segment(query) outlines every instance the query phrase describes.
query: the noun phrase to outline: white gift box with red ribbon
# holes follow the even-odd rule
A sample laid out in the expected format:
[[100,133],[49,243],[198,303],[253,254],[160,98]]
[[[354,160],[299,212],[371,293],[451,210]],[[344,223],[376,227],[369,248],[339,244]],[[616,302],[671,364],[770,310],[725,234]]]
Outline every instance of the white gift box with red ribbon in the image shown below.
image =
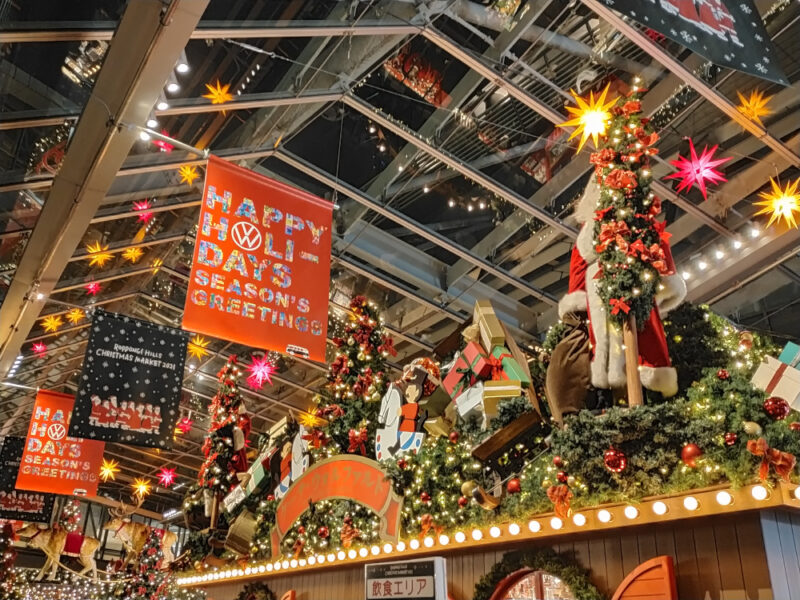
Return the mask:
[[800,370],[780,361],[773,357],[767,356],[764,361],[758,367],[751,380],[754,386],[765,391],[768,395],[783,398],[795,409],[800,409]]

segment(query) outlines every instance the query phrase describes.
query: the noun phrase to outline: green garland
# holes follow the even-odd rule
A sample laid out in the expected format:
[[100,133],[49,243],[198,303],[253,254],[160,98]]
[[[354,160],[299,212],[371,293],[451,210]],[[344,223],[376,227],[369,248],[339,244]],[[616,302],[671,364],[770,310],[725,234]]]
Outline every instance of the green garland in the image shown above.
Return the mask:
[[236,596],[235,600],[277,600],[277,596],[272,591],[266,583],[262,582],[254,582],[246,585],[240,593]]
[[587,571],[579,566],[574,562],[548,548],[508,552],[476,585],[473,600],[489,600],[500,582],[509,575],[523,568],[529,568],[535,571],[544,571],[557,577],[566,583],[576,600],[604,600],[605,596],[589,581]]

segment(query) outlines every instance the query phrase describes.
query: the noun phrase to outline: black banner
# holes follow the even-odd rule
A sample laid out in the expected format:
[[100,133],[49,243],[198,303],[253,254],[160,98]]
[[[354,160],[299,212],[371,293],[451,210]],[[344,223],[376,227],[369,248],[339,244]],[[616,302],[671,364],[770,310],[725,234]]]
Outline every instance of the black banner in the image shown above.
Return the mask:
[[81,438],[160,448],[170,448],[178,415],[188,338],[187,332],[95,309],[80,382],[68,435]]
[[0,438],[0,519],[4,519],[34,522],[49,523],[52,515],[55,499],[54,494],[16,490],[15,484],[25,444],[25,437],[8,437]]
[[667,37],[717,64],[785,85],[790,85],[781,69],[777,55],[758,11],[751,0],[600,0],[607,6],[635,20],[644,26]]

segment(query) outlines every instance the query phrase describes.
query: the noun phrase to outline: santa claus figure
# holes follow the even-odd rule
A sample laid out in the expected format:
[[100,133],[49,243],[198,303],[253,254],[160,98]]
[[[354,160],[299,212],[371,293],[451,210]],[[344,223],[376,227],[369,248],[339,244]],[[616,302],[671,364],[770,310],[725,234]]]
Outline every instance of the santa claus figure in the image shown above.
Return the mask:
[[[626,386],[625,355],[621,329],[609,319],[608,309],[597,290],[599,265],[594,236],[594,217],[600,195],[600,188],[592,177],[575,211],[575,216],[581,228],[571,255],[568,292],[559,303],[559,317],[570,313],[587,313],[592,351],[591,364],[591,384],[600,389],[611,389],[622,388]],[[671,396],[678,392],[677,375],[670,361],[666,339],[661,318],[682,302],[686,294],[686,286],[681,276],[677,273],[668,243],[661,241],[668,274],[662,276],[654,307],[645,323],[638,326],[639,375],[643,386],[649,390],[660,392],[665,396]]]

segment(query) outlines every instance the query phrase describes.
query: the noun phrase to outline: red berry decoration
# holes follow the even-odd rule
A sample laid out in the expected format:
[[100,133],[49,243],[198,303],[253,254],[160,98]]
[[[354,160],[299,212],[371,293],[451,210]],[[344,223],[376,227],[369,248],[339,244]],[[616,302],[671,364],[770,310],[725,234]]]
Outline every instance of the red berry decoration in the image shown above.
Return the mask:
[[791,409],[787,401],[779,397],[773,396],[765,399],[763,406],[768,415],[775,420],[783,420],[790,414]]
[[717,377],[721,380],[726,380],[730,378],[730,373],[725,369],[719,369],[717,372]]
[[557,479],[559,483],[567,483],[568,477],[567,473],[564,471],[559,471],[557,474]]
[[273,494],[269,494],[268,496],[267,494],[267,501],[273,501],[275,500],[275,496]]
[[324,539],[326,539],[330,536],[329,530],[327,526],[322,526],[318,528],[317,532],[318,536]]
[[558,455],[553,457],[553,463],[556,467],[560,467],[563,466],[563,459],[559,456]]
[[733,432],[727,432],[724,436],[724,441],[725,445],[729,446],[733,446],[736,442],[738,438],[737,434]]
[[622,472],[627,466],[627,458],[624,453],[612,447],[604,453],[604,464],[609,471],[616,473]]
[[512,478],[507,482],[506,486],[508,493],[513,494],[519,493],[521,490],[521,482],[519,478]]
[[397,465],[399,469],[404,470],[407,468],[407,461],[402,458],[397,461]]
[[423,491],[420,495],[420,500],[423,502],[430,502],[431,498],[430,494],[427,492]]
[[681,452],[681,459],[686,465],[692,468],[696,468],[696,460],[703,455],[703,452],[697,444],[693,443],[689,443],[684,445]]
[[298,534],[302,535],[306,533],[306,529],[303,525],[299,526],[297,530],[298,532]]
[[469,502],[469,499],[465,496],[460,496],[458,500],[458,505],[463,508],[467,506]]
[[454,431],[449,434],[449,441],[454,444],[458,442],[459,438],[459,433],[456,431]]
[[790,430],[795,431],[795,432],[800,431],[800,422],[793,422],[789,424],[789,426]]

